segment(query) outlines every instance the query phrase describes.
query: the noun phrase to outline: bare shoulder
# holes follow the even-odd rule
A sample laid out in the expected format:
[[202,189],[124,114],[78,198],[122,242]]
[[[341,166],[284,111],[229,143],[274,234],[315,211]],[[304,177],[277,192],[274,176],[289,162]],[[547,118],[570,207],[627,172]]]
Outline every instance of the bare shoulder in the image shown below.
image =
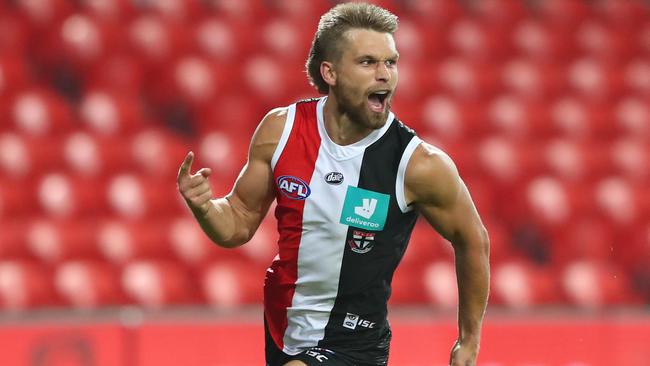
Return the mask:
[[405,174],[405,183],[406,197],[409,203],[420,203],[425,204],[444,205],[454,201],[461,186],[461,181],[456,166],[450,157],[442,150],[430,144],[423,142],[415,150],[407,166]]
[[259,158],[270,161],[283,132],[289,107],[280,107],[272,110],[267,113],[258,125],[251,142],[250,151],[250,155]]

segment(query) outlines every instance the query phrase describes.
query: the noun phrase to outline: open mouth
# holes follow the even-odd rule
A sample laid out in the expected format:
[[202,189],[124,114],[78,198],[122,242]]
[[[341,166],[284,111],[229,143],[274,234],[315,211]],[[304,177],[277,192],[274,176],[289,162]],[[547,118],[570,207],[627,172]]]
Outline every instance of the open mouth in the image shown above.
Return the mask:
[[370,93],[368,97],[368,104],[371,111],[380,113],[384,112],[386,105],[386,101],[390,93],[388,90],[383,90]]

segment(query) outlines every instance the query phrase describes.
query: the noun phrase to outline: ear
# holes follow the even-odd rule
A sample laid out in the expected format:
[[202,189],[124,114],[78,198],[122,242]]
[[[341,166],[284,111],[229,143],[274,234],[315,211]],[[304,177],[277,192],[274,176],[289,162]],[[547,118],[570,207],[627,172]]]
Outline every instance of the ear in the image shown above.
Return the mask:
[[321,76],[326,83],[331,86],[337,85],[336,84],[337,75],[333,64],[333,63],[327,61],[323,61],[320,66],[320,70]]

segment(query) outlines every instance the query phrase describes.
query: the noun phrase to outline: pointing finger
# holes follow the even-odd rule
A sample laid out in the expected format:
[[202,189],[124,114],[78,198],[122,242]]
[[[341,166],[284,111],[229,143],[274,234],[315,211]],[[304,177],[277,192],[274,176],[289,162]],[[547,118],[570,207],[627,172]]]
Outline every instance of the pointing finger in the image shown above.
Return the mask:
[[185,158],[179,169],[178,175],[179,177],[189,175],[194,156],[193,152],[191,150]]

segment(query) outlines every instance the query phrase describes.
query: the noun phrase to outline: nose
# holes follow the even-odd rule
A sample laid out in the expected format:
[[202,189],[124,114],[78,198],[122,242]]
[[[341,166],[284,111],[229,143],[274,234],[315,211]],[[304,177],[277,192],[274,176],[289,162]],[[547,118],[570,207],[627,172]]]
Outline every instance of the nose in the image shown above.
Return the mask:
[[376,80],[379,81],[386,82],[390,81],[391,77],[392,77],[391,72],[389,69],[389,67],[386,63],[382,62],[378,62],[377,64],[376,73]]

